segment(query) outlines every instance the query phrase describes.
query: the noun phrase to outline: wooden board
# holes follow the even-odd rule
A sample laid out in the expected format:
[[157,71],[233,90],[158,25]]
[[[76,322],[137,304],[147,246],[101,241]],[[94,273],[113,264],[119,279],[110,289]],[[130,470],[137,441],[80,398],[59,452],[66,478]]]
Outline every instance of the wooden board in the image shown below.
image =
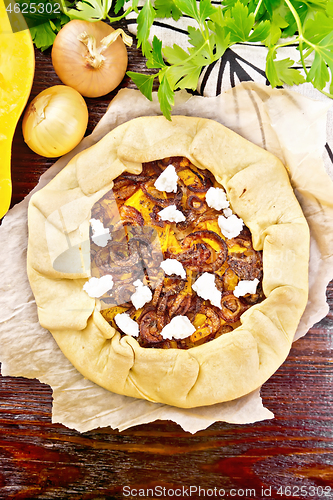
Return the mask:
[[[327,291],[330,313],[303,338],[295,343],[287,360],[262,389],[263,403],[276,415],[273,420],[244,426],[217,423],[193,436],[171,422],[157,422],[136,427],[121,433],[107,428],[81,434],[58,424],[51,424],[52,390],[35,380],[7,377],[0,377],[0,499],[102,499],[141,498],[253,498],[260,499],[313,498],[318,499],[333,498],[333,418],[332,414],[333,392],[332,347],[333,321],[333,281]],[[39,178],[54,162],[34,154],[23,142],[20,121],[15,134],[12,159],[13,191],[12,206],[22,200],[36,185]],[[36,50],[36,74],[30,100],[47,87],[61,83],[53,71],[49,50],[44,53]],[[104,113],[115,92],[99,99],[86,99],[90,115],[87,135],[91,132]],[[129,50],[129,70],[147,72],[141,52],[134,47]],[[121,86],[136,88],[126,76]]]

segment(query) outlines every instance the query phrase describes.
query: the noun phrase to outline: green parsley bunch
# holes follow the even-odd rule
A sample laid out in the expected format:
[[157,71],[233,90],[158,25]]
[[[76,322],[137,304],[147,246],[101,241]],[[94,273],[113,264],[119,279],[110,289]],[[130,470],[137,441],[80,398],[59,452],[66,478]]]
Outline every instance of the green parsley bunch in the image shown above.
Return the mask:
[[[213,6],[210,0],[155,0],[154,6],[151,0],[147,0],[138,17],[138,43],[147,59],[147,68],[157,68],[157,73],[149,76],[132,72],[128,73],[141,91],[148,99],[152,99],[152,85],[155,78],[159,79],[158,97],[163,114],[170,119],[175,90],[184,88],[195,90],[203,67],[222,57],[226,49],[239,42],[255,43],[260,42],[267,46],[266,75],[272,86],[301,84],[306,81],[329,97],[333,98],[333,0],[222,0],[220,7]],[[155,18],[171,17],[176,20],[184,15],[192,18],[198,23],[198,28],[188,27],[188,39],[190,48],[186,52],[176,44],[162,49],[162,43],[155,36],[151,45],[147,40],[151,26]],[[299,69],[292,68],[296,63],[289,58],[277,59],[279,48],[296,44],[299,52],[299,63],[304,70],[305,78]],[[329,81],[329,92],[324,90]],[[117,5],[121,4],[122,0],[118,0]]]
[[[162,113],[170,120],[174,99],[174,94],[177,89],[196,89],[202,69],[222,57],[226,49],[237,43],[255,43],[260,42],[267,47],[266,72],[267,77],[273,87],[285,84],[290,85],[311,82],[313,86],[329,97],[333,99],[333,0],[221,0],[220,5],[212,5],[211,0],[147,0],[141,10],[138,9],[138,0],[132,0],[124,12],[125,0],[81,0],[75,4],[75,8],[66,7],[65,0],[61,0],[63,10],[69,19],[76,18],[92,21],[107,19],[111,22],[117,21],[126,16],[133,10],[137,12],[137,42],[147,60],[147,68],[156,69],[155,73],[150,75],[130,72],[128,74],[143,94],[151,100],[154,79],[159,80],[158,97]],[[172,18],[177,21],[182,15],[195,20],[196,27],[188,26],[188,51],[176,44],[162,48],[162,41],[155,36],[150,44],[149,37],[152,24],[156,18]],[[299,52],[299,65],[303,72],[293,67],[296,62],[289,58],[278,59],[279,48],[296,44]],[[110,17],[108,12],[112,9],[116,15],[123,11],[118,17]]]

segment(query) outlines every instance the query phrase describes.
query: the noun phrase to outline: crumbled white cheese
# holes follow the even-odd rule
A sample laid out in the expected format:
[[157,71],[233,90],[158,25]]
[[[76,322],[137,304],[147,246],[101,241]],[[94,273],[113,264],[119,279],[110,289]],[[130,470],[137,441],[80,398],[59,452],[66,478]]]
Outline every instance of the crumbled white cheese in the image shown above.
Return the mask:
[[186,220],[186,219],[183,213],[176,208],[176,205],[169,205],[158,213],[158,214],[162,220],[172,222],[182,222]]
[[105,247],[107,244],[112,238],[110,233],[109,228],[105,228],[100,220],[92,218],[90,222],[92,229],[93,234],[92,235],[92,239],[95,244],[101,247]]
[[175,168],[171,163],[160,175],[156,180],[154,184],[155,187],[160,191],[164,191],[169,193],[172,192],[176,193],[177,191],[177,184],[178,176],[176,172]]
[[164,339],[182,339],[186,338],[196,331],[194,325],[190,321],[188,317],[179,315],[174,317],[173,317],[169,324],[168,324],[162,329],[161,334]]
[[178,275],[185,280],[186,276],[186,272],[182,264],[182,263],[175,259],[167,259],[163,261],[162,261],[160,265],[160,266],[168,276],[174,274]]
[[141,280],[137,280],[133,283],[136,288],[136,290],[131,296],[131,300],[136,310],[139,309],[152,299],[152,293],[149,287],[144,285],[142,281]]
[[257,285],[259,284],[259,280],[256,278],[253,280],[242,280],[237,284],[233,293],[237,297],[243,296],[247,294],[254,294],[256,293]]
[[244,223],[242,219],[238,218],[235,214],[233,214],[228,217],[227,218],[222,215],[221,214],[218,218],[218,224],[220,228],[222,233],[225,237],[230,239],[235,237],[239,235],[243,228]]
[[229,202],[227,199],[225,191],[223,189],[219,188],[210,187],[207,192],[206,195],[206,201],[209,207],[219,210],[225,209],[229,207]]
[[95,298],[101,297],[103,295],[108,291],[112,289],[113,285],[113,279],[111,275],[105,275],[99,278],[93,277],[84,284],[83,288],[87,293],[90,297]]
[[205,272],[193,283],[192,288],[197,294],[197,295],[206,300],[210,301],[212,305],[221,308],[221,299],[222,293],[217,288],[215,284],[215,278],[214,274],[209,273]]
[[223,210],[223,213],[226,218],[230,217],[233,213],[231,209],[229,208],[227,208]]
[[134,337],[138,337],[139,333],[139,326],[125,311],[124,313],[120,313],[116,315],[115,314],[114,320],[117,325],[122,331],[122,332],[126,334]]

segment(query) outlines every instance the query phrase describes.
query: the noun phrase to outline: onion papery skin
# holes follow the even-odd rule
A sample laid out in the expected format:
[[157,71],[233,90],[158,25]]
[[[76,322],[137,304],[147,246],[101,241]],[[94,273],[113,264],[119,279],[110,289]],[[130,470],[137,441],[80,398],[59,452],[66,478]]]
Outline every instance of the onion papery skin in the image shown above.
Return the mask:
[[77,37],[84,32],[95,37],[97,46],[100,45],[101,40],[112,33],[114,29],[104,22],[100,21],[94,23],[85,21],[76,20],[72,20],[63,27],[58,34],[54,42],[52,50],[52,62],[57,75],[64,84],[72,87],[86,97],[99,97],[107,94],[116,88],[125,76],[128,62],[127,50],[123,41],[120,36],[107,48],[102,53],[105,58],[102,64],[99,68],[92,67],[87,60],[89,53],[87,48]]
[[46,89],[36,96],[29,105],[26,111],[23,119],[22,128],[24,139],[28,146],[36,153],[42,156],[50,158],[55,158],[63,155],[69,152],[77,146],[84,136],[88,122],[88,111],[87,106],[82,96],[73,88],[62,85],[58,85]]

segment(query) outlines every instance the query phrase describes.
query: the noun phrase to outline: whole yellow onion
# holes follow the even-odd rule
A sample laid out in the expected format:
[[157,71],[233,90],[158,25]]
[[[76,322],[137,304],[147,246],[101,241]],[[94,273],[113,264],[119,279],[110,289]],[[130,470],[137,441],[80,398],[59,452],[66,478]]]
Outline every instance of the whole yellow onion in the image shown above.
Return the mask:
[[57,35],[52,48],[52,63],[57,74],[63,83],[74,88],[85,97],[100,97],[114,90],[122,80],[126,72],[128,61],[127,50],[124,44],[131,45],[132,39],[120,29],[115,30],[109,25],[102,21],[92,22],[77,20],[72,20],[63,27]]
[[85,133],[88,122],[88,110],[85,101],[78,91],[70,87],[62,85],[57,85],[46,89],[36,96],[25,111],[22,127],[24,139],[28,146],[35,152],[40,155],[51,158],[62,156],[72,150],[82,139]]

